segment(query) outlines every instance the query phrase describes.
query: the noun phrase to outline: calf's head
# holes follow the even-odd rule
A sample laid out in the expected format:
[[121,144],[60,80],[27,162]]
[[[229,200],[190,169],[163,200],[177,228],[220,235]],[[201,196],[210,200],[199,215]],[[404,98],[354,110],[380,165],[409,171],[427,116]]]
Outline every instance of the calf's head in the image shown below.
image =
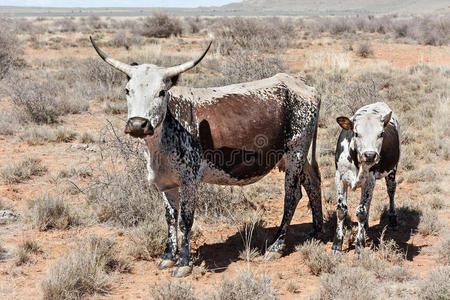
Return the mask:
[[384,132],[387,127],[388,127],[392,112],[382,117],[370,114],[358,115],[353,121],[346,117],[338,117],[337,120],[338,124],[344,129],[349,130],[353,132],[352,142],[353,142],[357,152],[358,161],[363,164],[368,166],[372,166],[379,162],[380,158],[380,153],[382,145]]
[[134,137],[140,137],[151,136],[164,119],[166,114],[168,97],[167,91],[176,84],[179,75],[184,72],[192,68],[200,62],[206,54],[211,46],[211,41],[207,48],[199,58],[193,60],[174,67],[165,68],[150,64],[128,64],[121,62],[106,55],[95,43],[91,37],[90,39],[92,44],[99,56],[110,65],[124,73],[128,76],[128,82],[125,89],[128,109],[128,120],[124,132]]

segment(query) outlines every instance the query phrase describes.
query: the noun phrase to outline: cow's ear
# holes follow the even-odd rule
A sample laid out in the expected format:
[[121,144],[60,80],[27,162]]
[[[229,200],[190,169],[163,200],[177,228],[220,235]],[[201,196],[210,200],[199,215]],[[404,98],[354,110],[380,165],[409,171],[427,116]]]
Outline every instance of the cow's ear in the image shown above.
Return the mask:
[[384,128],[385,130],[388,127],[389,123],[390,120],[392,115],[392,111],[390,112],[383,118]]
[[345,117],[338,117],[336,120],[339,125],[344,129],[349,130],[353,130],[353,123],[349,118]]

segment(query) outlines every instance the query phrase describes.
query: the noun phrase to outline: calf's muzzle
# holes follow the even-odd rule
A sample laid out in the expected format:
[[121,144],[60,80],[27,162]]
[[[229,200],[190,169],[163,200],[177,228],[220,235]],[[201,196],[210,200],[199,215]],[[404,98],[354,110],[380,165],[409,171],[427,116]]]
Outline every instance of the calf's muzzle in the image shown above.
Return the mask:
[[367,151],[363,153],[363,161],[367,163],[373,163],[377,161],[378,155],[375,151]]
[[144,118],[138,117],[134,117],[129,119],[128,120],[125,129],[125,133],[130,135],[133,137],[137,137],[142,138],[146,136],[150,136],[154,134],[154,130],[149,120]]

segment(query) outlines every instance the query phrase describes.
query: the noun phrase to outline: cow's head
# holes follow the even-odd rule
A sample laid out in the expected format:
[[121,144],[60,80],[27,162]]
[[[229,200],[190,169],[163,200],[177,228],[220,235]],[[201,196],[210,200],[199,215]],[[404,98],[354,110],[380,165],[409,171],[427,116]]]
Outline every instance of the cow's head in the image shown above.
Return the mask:
[[176,84],[179,75],[184,72],[192,68],[200,62],[206,54],[211,46],[211,41],[207,48],[199,58],[193,60],[177,66],[165,68],[150,64],[144,64],[140,65],[134,64],[130,65],[119,61],[108,56],[100,49],[97,46],[90,36],[91,43],[101,58],[109,64],[127,75],[129,79],[125,89],[128,108],[128,120],[124,132],[134,137],[140,137],[151,136],[164,119],[166,113],[168,97],[167,91]]
[[357,152],[358,161],[367,166],[372,166],[379,162],[380,158],[380,153],[382,145],[384,132],[388,125],[391,118],[392,112],[382,117],[370,114],[358,115],[353,121],[346,117],[339,117],[336,119],[338,123],[342,128],[353,132],[353,137],[352,139]]

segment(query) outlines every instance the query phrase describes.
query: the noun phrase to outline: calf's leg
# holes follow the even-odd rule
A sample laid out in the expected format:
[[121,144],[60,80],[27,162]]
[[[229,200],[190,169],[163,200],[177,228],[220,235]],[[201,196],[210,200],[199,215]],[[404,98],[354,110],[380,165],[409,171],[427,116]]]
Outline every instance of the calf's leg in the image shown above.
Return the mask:
[[365,230],[367,225],[368,219],[368,208],[370,207],[370,203],[372,198],[373,191],[375,184],[375,178],[374,173],[370,172],[367,180],[364,185],[361,189],[361,200],[359,205],[356,211],[356,215],[358,220],[358,231],[356,239],[355,249],[358,254],[365,244]]
[[392,230],[396,231],[398,230],[397,217],[395,210],[394,199],[397,184],[395,176],[396,176],[396,168],[394,168],[389,175],[385,177],[386,184],[390,202],[388,217],[389,217],[389,226]]
[[177,238],[177,220],[178,216],[179,194],[179,189],[178,188],[162,193],[162,199],[163,197],[166,213],[165,215],[168,226],[168,237],[165,250],[157,264],[157,266],[160,270],[172,267],[175,263],[177,253],[178,249]]
[[337,193],[338,198],[337,203],[336,213],[337,217],[337,224],[336,231],[332,247],[333,252],[342,251],[343,240],[345,233],[344,221],[347,215],[347,200],[348,184],[341,180],[339,170],[336,173],[335,181]]

